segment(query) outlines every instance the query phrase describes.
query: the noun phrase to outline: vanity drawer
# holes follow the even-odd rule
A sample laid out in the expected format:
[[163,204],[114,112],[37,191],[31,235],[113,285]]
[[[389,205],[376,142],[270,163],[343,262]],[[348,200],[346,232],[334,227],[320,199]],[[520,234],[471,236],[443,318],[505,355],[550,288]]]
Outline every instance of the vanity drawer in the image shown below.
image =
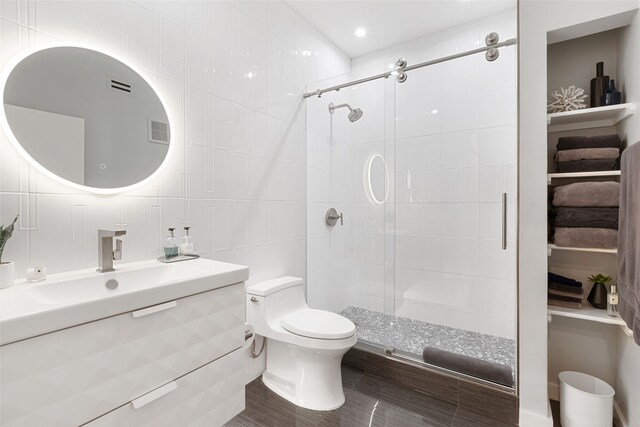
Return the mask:
[[67,426],[85,423],[154,389],[241,347],[244,341],[245,301],[244,283],[234,285],[58,331],[0,347],[0,426]]
[[220,426],[242,411],[245,405],[245,372],[244,353],[241,348],[231,353],[128,403],[104,415],[85,425],[85,427],[178,427],[196,426],[209,427]]

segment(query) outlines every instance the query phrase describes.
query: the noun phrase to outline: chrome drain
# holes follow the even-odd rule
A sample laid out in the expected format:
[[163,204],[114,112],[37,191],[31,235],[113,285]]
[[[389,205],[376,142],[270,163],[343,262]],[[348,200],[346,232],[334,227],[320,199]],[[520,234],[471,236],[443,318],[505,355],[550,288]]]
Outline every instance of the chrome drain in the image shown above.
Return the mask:
[[105,284],[105,287],[110,290],[114,290],[118,288],[119,285],[117,280],[113,279],[109,279]]

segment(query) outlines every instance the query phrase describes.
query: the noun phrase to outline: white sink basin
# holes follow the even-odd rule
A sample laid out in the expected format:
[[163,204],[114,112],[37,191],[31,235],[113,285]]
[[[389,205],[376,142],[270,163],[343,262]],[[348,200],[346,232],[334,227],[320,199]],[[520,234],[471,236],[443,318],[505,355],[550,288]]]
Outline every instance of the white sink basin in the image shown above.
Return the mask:
[[52,275],[44,281],[36,283],[19,282],[13,287],[0,291],[0,345],[111,316],[248,280],[248,267],[201,259],[165,264],[154,260],[135,263],[117,265],[114,272],[100,273],[90,269]]
[[118,294],[148,289],[168,283],[183,280],[189,277],[196,265],[152,263],[154,264],[137,266],[129,265],[114,272],[106,273],[91,273],[77,277],[61,278],[24,289],[34,298],[41,303],[48,304],[74,303],[99,298],[114,296]]

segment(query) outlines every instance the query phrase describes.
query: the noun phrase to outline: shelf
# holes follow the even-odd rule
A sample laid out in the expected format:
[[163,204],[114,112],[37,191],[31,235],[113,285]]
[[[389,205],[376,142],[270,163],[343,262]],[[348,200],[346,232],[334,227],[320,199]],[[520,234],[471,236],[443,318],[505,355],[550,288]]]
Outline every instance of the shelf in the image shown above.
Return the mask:
[[611,171],[583,172],[563,173],[551,173],[547,174],[547,181],[550,186],[552,180],[567,179],[593,178],[608,177],[618,177],[622,174],[620,170],[613,170]]
[[547,114],[547,118],[548,132],[557,132],[582,129],[613,126],[625,118],[633,114],[635,110],[635,104],[630,103],[616,105],[592,108],[587,108],[579,110],[556,113]]
[[626,324],[620,317],[612,317],[608,315],[606,310],[596,309],[592,307],[584,307],[580,309],[576,309],[553,306],[548,306],[548,314],[553,316],[553,315],[591,321],[595,322],[615,325],[622,326],[626,326]]
[[574,251],[600,253],[617,254],[617,249],[610,249],[592,248],[570,247],[562,247],[550,243],[548,246],[548,256],[550,256],[553,250]]

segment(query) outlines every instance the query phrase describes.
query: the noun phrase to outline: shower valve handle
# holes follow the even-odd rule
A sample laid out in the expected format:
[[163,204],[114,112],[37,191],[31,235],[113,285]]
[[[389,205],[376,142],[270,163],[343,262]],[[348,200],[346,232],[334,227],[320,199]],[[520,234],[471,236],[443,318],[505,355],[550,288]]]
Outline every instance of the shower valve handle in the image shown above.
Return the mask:
[[343,215],[342,213],[338,214],[335,208],[331,208],[326,211],[325,217],[327,224],[331,226],[335,226],[337,222],[338,218],[340,221],[340,225],[343,225]]

